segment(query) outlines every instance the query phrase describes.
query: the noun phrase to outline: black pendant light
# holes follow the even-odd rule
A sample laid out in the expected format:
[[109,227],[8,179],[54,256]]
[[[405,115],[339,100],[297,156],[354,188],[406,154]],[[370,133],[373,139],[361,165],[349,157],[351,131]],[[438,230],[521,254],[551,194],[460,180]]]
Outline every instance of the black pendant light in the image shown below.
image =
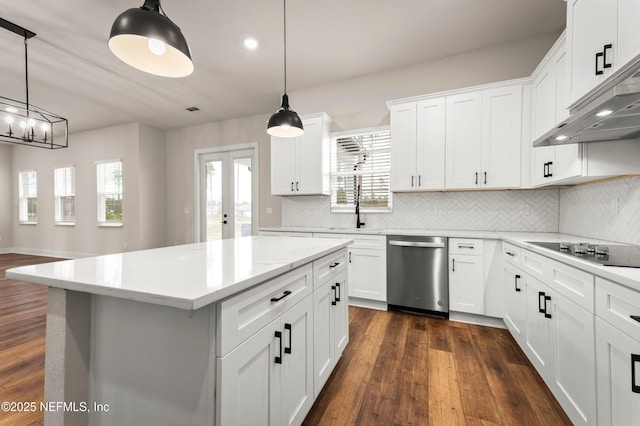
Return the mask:
[[117,17],[113,24],[108,45],[113,54],[132,67],[151,74],[167,77],[184,77],[190,75],[194,69],[190,51],[184,36],[178,26],[169,19],[161,8],[159,0],[145,0],[144,4],[139,8],[128,9]]
[[267,133],[273,136],[287,138],[301,136],[304,132],[302,121],[296,112],[290,109],[288,98],[286,91],[286,17],[286,0],[283,0],[284,6],[284,93],[282,97],[282,104],[276,113],[273,114],[269,120],[268,125]]

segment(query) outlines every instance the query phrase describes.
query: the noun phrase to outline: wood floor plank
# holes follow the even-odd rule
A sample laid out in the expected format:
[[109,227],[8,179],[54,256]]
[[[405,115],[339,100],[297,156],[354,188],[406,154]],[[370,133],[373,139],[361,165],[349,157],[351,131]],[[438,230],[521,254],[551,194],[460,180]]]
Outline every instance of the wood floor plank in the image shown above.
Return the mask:
[[458,384],[458,380],[453,353],[439,350],[429,350],[429,389],[434,390],[430,392],[429,405],[429,416],[428,420],[430,425],[465,425],[464,414]]

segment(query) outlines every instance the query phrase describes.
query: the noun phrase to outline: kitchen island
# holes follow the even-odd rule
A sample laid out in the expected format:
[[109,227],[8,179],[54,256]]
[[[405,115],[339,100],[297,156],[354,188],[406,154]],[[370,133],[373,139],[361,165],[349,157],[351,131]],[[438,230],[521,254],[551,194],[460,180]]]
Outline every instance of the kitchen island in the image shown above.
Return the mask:
[[300,424],[334,366],[348,340],[346,269],[346,248],[350,240],[300,239],[273,237],[246,237],[237,239],[177,246],[21,267],[8,270],[7,277],[49,286],[46,341],[44,421],[49,425],[120,424],[153,425],[255,424],[270,421],[274,424]]

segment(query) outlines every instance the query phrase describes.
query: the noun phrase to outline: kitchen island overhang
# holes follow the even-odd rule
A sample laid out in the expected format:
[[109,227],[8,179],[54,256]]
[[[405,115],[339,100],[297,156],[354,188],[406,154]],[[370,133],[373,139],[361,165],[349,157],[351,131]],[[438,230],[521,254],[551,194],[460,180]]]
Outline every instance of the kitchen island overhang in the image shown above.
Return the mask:
[[[21,267],[8,270],[7,277],[49,286],[45,371],[45,402],[65,402],[63,409],[44,413],[46,424],[132,424],[220,424],[220,410],[216,408],[217,361],[220,357],[221,303],[238,295],[255,293],[266,285],[294,275],[311,283],[297,286],[284,301],[272,301],[284,295],[279,286],[270,298],[272,306],[284,306],[310,296],[316,286],[313,273],[319,260],[344,252],[344,262],[334,270],[343,269],[346,278],[346,248],[351,240],[303,239],[280,237],[245,237],[237,239],[192,244]],[[267,315],[261,315],[268,319],[278,314],[277,309]]]

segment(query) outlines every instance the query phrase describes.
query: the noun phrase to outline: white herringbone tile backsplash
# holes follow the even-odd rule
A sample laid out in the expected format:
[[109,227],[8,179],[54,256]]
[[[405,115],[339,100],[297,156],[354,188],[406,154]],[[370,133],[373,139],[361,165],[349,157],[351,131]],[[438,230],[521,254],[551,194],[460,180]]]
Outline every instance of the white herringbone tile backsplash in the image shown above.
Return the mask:
[[[393,195],[393,213],[363,214],[367,228],[376,229],[394,228],[399,229],[430,229],[538,232],[558,232],[559,202],[559,190],[515,190],[509,191],[438,192],[430,193],[399,193]],[[307,196],[305,197],[283,197],[282,206],[282,226],[334,227],[355,227],[355,214],[330,213],[330,196]]]
[[632,177],[623,179],[562,190],[560,194],[560,205],[559,232],[633,244],[640,244],[640,177]]

